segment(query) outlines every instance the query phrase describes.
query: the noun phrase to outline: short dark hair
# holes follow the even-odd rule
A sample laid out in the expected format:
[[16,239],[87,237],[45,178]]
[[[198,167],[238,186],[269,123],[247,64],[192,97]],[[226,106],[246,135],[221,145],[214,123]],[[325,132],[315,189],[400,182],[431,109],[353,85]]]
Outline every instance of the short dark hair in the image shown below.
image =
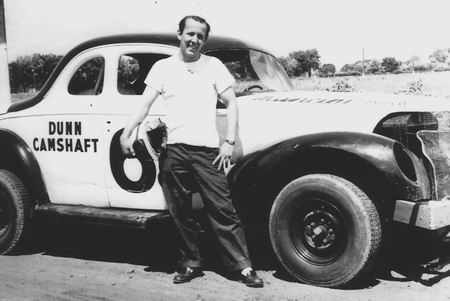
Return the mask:
[[187,20],[190,19],[206,25],[206,33],[205,40],[208,38],[210,30],[210,26],[208,22],[203,18],[199,16],[193,15],[189,15],[187,16],[186,16],[180,21],[178,27],[179,25],[178,30],[180,34],[183,33],[186,23]]

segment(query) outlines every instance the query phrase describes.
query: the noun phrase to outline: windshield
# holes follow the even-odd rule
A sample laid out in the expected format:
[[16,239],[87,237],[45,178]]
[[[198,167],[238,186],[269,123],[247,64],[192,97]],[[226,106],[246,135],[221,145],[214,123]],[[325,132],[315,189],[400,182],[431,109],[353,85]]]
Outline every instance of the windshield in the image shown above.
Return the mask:
[[275,57],[263,52],[250,49],[221,49],[208,51],[206,54],[216,57],[222,61],[236,80],[234,88],[237,95],[244,95],[254,93],[272,91],[289,91],[293,89],[290,79],[282,66]]

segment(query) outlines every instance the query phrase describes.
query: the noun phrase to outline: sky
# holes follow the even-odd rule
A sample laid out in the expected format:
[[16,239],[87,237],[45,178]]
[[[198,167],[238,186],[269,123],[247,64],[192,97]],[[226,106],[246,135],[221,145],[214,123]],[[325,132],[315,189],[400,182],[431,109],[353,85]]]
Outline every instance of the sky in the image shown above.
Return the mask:
[[334,63],[338,68],[345,64],[361,60],[363,50],[366,59],[381,59],[388,56],[404,61],[415,55],[426,61],[434,50],[450,47],[449,31],[450,27],[450,0],[307,0],[129,0],[123,1],[99,0],[4,0],[5,8],[7,43],[9,61],[15,60],[16,56],[37,53],[64,54],[78,44],[88,39],[112,34],[156,32],[176,32],[179,20],[185,15],[196,14],[205,17],[211,25],[211,35],[229,36],[255,43],[268,50],[278,57],[287,55],[292,51],[317,48],[321,57],[321,63]]

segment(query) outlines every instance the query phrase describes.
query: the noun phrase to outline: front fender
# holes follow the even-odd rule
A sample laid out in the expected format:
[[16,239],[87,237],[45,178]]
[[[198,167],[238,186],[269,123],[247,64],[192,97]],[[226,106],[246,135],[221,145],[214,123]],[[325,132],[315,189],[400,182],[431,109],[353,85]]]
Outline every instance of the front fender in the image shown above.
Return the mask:
[[26,187],[31,198],[39,202],[39,203],[48,202],[48,195],[43,180],[40,168],[37,161],[26,142],[14,133],[8,130],[2,129],[0,132],[0,169],[6,169],[14,173],[19,177]]
[[238,207],[251,205],[251,210],[268,210],[279,191],[288,183],[294,179],[306,174],[317,173],[331,173],[345,178],[353,182],[371,196],[384,201],[394,201],[398,199],[418,201],[431,198],[432,190],[429,177],[422,160],[394,140],[379,135],[348,132],[327,132],[302,136],[286,140],[263,150],[245,156],[232,169],[228,175],[233,198],[236,202]]

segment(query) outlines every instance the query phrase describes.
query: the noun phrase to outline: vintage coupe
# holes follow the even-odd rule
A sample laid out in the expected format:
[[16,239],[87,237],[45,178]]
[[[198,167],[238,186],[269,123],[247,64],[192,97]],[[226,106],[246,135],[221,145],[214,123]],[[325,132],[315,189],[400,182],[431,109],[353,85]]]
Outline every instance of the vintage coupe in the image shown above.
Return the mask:
[[[447,119],[448,101],[432,98],[395,95],[294,91],[284,70],[276,58],[260,48],[232,38],[210,37],[201,52],[221,59],[235,77],[240,115],[239,137],[233,166],[227,172],[234,202],[246,227],[268,235],[275,254],[288,272],[302,282],[327,287],[339,287],[369,275],[388,226],[401,223],[428,230],[445,232],[450,223],[449,181],[449,140]],[[34,217],[48,218],[54,216],[86,222],[97,222],[149,228],[152,220],[167,216],[167,207],[157,178],[159,146],[163,134],[157,122],[164,119],[164,101],[158,100],[153,106],[145,124],[136,129],[136,158],[127,158],[120,151],[119,136],[130,114],[141,104],[145,75],[156,61],[177,53],[178,40],[175,35],[147,34],[113,36],[95,39],[77,46],[62,59],[40,92],[30,99],[12,104],[0,117],[0,254],[15,252],[31,231],[31,222]],[[217,107],[217,125],[222,137],[226,126],[226,110],[219,101]]]

